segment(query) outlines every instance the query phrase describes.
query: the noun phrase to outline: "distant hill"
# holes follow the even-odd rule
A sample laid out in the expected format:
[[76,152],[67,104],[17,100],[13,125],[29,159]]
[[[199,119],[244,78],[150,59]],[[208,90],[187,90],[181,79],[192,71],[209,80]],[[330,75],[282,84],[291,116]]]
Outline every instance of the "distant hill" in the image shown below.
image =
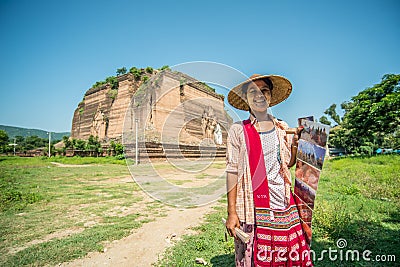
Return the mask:
[[[41,138],[48,138],[48,136],[47,131],[42,130],[38,129],[30,129],[19,127],[0,125],[0,130],[2,130],[6,131],[10,139],[15,137],[16,136],[21,136],[25,137],[30,136],[35,136],[35,135]],[[52,140],[61,140],[63,136],[70,136],[70,132],[64,132],[56,133],[52,132],[51,137]]]

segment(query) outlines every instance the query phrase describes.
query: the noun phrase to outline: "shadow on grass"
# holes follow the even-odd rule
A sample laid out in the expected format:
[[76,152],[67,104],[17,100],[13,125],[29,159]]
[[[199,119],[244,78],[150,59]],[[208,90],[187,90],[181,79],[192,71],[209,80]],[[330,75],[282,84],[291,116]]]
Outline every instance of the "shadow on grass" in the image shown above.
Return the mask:
[[226,267],[235,267],[235,255],[233,254],[222,254],[224,255],[219,255],[212,257],[210,261],[211,265],[211,266]]

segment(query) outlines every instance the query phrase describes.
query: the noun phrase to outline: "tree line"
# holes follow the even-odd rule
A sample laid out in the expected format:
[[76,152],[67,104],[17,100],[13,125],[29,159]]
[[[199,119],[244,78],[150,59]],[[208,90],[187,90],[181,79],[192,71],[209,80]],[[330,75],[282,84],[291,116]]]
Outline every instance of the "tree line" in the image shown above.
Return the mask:
[[62,149],[64,156],[68,148],[73,151],[90,152],[85,155],[96,156],[102,155],[106,152],[109,155],[114,155],[118,158],[124,158],[124,147],[120,142],[111,141],[107,148],[107,152],[103,150],[103,148],[97,136],[90,135],[88,140],[75,139],[73,138],[71,139],[66,136],[63,137],[64,146]]
[[400,74],[387,74],[382,77],[381,82],[370,87],[362,91],[348,101],[343,102],[340,107],[345,112],[341,118],[336,111],[337,105],[333,104],[325,110],[324,115],[318,120],[322,123],[333,126],[330,131],[329,142],[329,146],[332,147],[345,149],[347,153],[358,154],[371,154],[379,148],[389,148],[397,150],[400,149]]
[[[96,156],[100,156],[104,154],[113,155],[119,158],[124,158],[124,147],[120,142],[111,141],[105,152],[103,147],[97,136],[92,135],[86,140],[76,139],[63,136],[62,140],[53,140],[50,143],[50,153],[53,155],[66,155],[67,150],[85,155]],[[43,153],[48,153],[48,139],[37,137],[39,136],[29,136],[25,137],[21,136],[16,136],[14,140],[10,138],[5,130],[0,130],[0,153],[5,154],[10,154],[14,152],[14,146],[11,144],[15,144],[15,152],[20,153],[27,153],[30,151],[37,149],[43,149]],[[60,148],[56,149],[54,145],[60,142],[62,141],[64,145]]]
[[[34,149],[48,147],[49,140],[46,138],[41,138],[36,135],[24,137],[22,136],[15,136],[15,138],[10,138],[5,130],[0,130],[0,153],[12,153],[14,150],[14,145],[11,144],[15,144],[15,152],[26,152]],[[61,140],[53,140],[49,143],[54,150],[54,144],[58,143]]]

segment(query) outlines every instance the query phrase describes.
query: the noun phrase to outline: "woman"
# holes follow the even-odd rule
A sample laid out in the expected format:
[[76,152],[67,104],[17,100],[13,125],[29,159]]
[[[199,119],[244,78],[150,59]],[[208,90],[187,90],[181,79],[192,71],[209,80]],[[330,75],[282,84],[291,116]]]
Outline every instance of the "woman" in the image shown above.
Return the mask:
[[[227,168],[228,216],[226,225],[229,235],[235,237],[235,256],[236,266],[312,266],[309,253],[309,246],[305,241],[298,214],[291,191],[291,179],[289,168],[295,164],[299,129],[297,129],[294,136],[286,134],[287,124],[277,120],[267,112],[267,108],[282,102],[290,95],[292,88],[291,83],[284,77],[273,75],[259,75],[255,74],[248,80],[233,88],[228,95],[228,102],[237,109],[249,111],[250,119],[233,124],[229,132],[227,148]],[[247,244],[240,241],[236,236],[235,230],[236,226],[251,236],[250,240]]]

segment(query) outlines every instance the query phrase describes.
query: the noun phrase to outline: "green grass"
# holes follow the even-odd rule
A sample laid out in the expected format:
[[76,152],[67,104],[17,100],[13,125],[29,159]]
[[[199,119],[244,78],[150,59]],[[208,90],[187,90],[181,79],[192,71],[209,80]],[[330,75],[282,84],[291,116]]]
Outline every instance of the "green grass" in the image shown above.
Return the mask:
[[[0,157],[0,266],[34,266],[53,265],[85,256],[89,251],[102,251],[105,244],[129,235],[130,231],[157,217],[166,216],[163,204],[155,201],[146,203],[138,193],[139,189],[131,179],[126,179],[130,174],[124,161],[107,158],[34,158]],[[372,252],[371,257],[377,255],[395,255],[397,262],[388,262],[382,263],[362,261],[356,262],[330,261],[327,254],[324,260],[314,262],[315,266],[398,266],[400,259],[399,251],[400,243],[400,157],[392,154],[368,158],[344,158],[326,161],[319,185],[314,213],[312,249],[319,255],[323,249],[337,249],[336,242],[339,238],[347,239],[347,249]],[[211,266],[234,266],[233,241],[229,237],[228,242],[224,241],[224,227],[221,222],[221,217],[226,217],[226,201],[222,200],[212,213],[207,215],[206,222],[194,229],[198,234],[187,236],[166,252],[156,266],[198,266],[195,262],[196,257],[204,258]],[[86,165],[83,167],[58,167],[50,162],[75,165]],[[124,212],[135,205],[140,207],[138,211]],[[142,165],[143,173],[154,166]],[[159,164],[158,169],[168,169],[167,165]],[[72,234],[64,235],[67,230],[76,230]],[[205,175],[198,175],[198,179],[204,179]]]
[[4,263],[7,266],[38,265],[61,263],[79,257],[85,256],[88,251],[103,251],[103,241],[110,241],[119,239],[129,234],[132,229],[140,227],[143,223],[140,221],[136,221],[138,214],[116,219],[112,218],[105,218],[103,223],[90,228],[85,229],[82,233],[72,235],[72,236],[60,239],[57,239],[31,246],[23,250],[8,258]]
[[[119,161],[109,158],[34,158],[0,157],[0,266],[33,266],[54,265],[86,255],[89,251],[102,251],[105,244],[128,235],[130,231],[153,219],[158,216],[164,216],[164,207],[154,202],[145,202],[138,192],[140,190],[131,178],[126,165],[121,165]],[[51,163],[55,161],[65,164],[86,165],[83,167],[58,167]],[[72,230],[72,234],[64,234]],[[139,207],[135,210],[135,205]]]
[[113,164],[126,165],[126,161],[131,164],[134,163],[129,159],[125,160],[121,160],[111,156],[107,157],[82,157],[76,156],[74,157],[53,157],[49,159],[48,158],[44,159],[49,162],[56,162],[66,164]]
[[24,166],[27,162],[31,167],[36,166],[47,166],[52,162],[56,162],[64,164],[69,164],[73,165],[76,164],[80,165],[93,164],[111,164],[126,165],[126,161],[131,164],[133,163],[129,159],[125,160],[120,160],[113,157],[81,157],[77,156],[73,157],[66,157],[58,156],[49,158],[47,157],[40,157],[26,158],[7,156],[0,156],[0,167],[3,160],[5,165],[12,165],[17,167],[20,166]]
[[[385,155],[367,158],[344,158],[326,161],[322,172],[317,195],[313,220],[313,233],[312,248],[318,257],[314,262],[314,266],[399,266],[400,256],[400,156],[392,155]],[[218,207],[214,213],[208,215],[205,223],[195,229],[198,234],[185,237],[173,247],[166,252],[156,266],[198,266],[195,262],[195,258],[203,258],[212,266],[234,266],[234,249],[232,239],[227,242],[224,241],[224,228],[221,222],[221,217],[226,217],[226,204],[222,207]],[[396,262],[386,262],[366,261],[361,258],[364,250],[371,250],[369,257],[373,260],[376,255],[395,255]],[[346,249],[360,251],[360,261],[345,261]],[[336,250],[337,260],[331,261],[326,251],[323,259],[318,260],[323,250],[329,249]],[[347,247],[340,249],[336,246],[336,241],[341,238],[347,239]],[[340,258],[340,250],[342,250],[342,262]]]

